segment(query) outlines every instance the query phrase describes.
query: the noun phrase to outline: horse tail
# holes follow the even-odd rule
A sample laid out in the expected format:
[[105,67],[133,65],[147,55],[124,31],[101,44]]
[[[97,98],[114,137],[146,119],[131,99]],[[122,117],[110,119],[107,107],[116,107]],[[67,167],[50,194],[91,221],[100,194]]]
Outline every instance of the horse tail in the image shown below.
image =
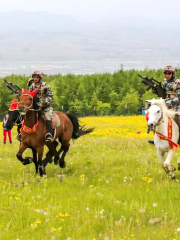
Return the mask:
[[67,114],[67,115],[71,121],[73,125],[73,128],[72,139],[76,139],[82,136],[92,132],[95,129],[93,128],[85,128],[85,126],[80,126],[78,119],[78,118],[71,114]]

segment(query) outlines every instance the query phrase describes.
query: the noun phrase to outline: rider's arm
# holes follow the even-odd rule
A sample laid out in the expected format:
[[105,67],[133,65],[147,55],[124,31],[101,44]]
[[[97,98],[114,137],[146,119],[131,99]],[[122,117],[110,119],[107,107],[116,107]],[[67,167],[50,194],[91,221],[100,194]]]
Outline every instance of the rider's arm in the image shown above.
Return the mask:
[[51,105],[52,100],[53,98],[53,94],[51,89],[49,85],[47,83],[44,88],[45,102],[47,102],[47,104]]
[[31,77],[28,81],[27,86],[30,87],[34,81],[33,77],[32,79]]

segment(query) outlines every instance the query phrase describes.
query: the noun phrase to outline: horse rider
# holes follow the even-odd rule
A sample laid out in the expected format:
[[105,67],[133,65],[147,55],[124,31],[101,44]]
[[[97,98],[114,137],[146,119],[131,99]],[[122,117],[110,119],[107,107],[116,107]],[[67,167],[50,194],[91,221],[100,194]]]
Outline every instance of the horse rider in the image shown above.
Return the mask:
[[46,122],[46,131],[45,140],[48,141],[53,141],[52,130],[52,119],[53,109],[51,105],[52,103],[53,95],[52,91],[50,87],[47,83],[43,81],[43,77],[44,75],[42,72],[38,71],[34,71],[32,74],[32,78],[29,79],[28,82],[29,91],[33,91],[34,89],[38,88],[38,90],[36,96],[38,100],[38,103],[37,103],[41,108],[44,114],[46,119],[45,124]]
[[178,112],[177,117],[179,119],[177,119],[179,127],[180,127],[180,79],[179,79],[175,76],[176,70],[174,67],[170,66],[166,66],[164,69],[165,78],[162,84],[162,86],[166,91],[166,96],[165,100],[166,104],[168,107],[172,107],[174,110]]

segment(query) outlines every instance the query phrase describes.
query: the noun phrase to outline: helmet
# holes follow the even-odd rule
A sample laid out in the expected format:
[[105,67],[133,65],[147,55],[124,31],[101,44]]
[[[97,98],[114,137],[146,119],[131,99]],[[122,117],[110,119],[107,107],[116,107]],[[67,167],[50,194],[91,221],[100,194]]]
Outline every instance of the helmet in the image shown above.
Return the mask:
[[174,74],[176,70],[174,67],[170,66],[166,66],[164,69],[164,73],[168,73],[166,72],[170,73],[173,73]]
[[42,72],[38,71],[34,71],[32,74],[32,78],[37,75],[38,77],[39,75],[40,79],[41,81],[44,75]]

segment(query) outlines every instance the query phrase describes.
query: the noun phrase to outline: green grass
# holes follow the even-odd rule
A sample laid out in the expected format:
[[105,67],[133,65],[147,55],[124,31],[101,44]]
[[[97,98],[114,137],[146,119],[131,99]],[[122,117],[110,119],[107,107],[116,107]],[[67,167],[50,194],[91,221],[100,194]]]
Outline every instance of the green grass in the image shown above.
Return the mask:
[[[0,239],[6,240],[34,240],[38,239],[49,240],[53,239],[72,240],[125,240],[129,239],[134,240],[161,240],[180,239],[180,232],[176,229],[180,228],[180,183],[175,181],[170,180],[161,167],[160,161],[157,157],[155,147],[149,144],[146,139],[129,139],[96,137],[91,136],[87,137],[83,137],[71,144],[70,150],[66,157],[67,167],[63,170],[56,166],[52,163],[47,166],[47,179],[43,179],[36,175],[34,165],[23,166],[15,157],[19,144],[16,139],[11,146],[8,142],[5,146],[0,142],[0,189],[1,193],[0,208]],[[177,170],[174,175],[180,180],[180,174]],[[176,167],[177,154],[174,158],[173,163]],[[26,155],[31,155],[31,151],[27,151]],[[15,136],[15,130],[12,135]]]

